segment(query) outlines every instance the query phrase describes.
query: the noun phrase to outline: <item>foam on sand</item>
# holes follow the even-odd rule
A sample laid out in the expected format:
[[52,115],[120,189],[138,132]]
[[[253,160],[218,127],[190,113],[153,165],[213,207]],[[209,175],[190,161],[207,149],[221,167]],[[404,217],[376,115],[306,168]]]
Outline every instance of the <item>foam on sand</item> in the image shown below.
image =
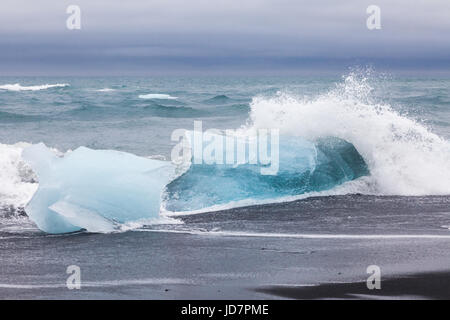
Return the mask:
[[98,92],[111,92],[115,91],[115,89],[109,88],[105,88],[96,90]]

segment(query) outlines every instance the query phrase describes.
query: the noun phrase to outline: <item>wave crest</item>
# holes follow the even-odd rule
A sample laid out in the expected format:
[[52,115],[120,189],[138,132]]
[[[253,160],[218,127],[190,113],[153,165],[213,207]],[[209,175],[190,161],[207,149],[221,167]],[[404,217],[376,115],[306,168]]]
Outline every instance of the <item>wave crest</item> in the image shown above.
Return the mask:
[[36,177],[31,169],[23,160],[21,155],[24,148],[30,145],[26,143],[16,143],[18,144],[10,145],[0,144],[0,207],[1,211],[18,211],[26,205],[38,187]]
[[300,137],[310,140],[326,137],[335,137],[347,141],[353,145],[363,157],[369,168],[375,188],[379,194],[412,195],[431,195],[450,194],[450,143],[432,132],[417,122],[394,111],[390,105],[374,102],[371,96],[372,87],[369,82],[368,78],[352,72],[331,91],[314,99],[306,99],[280,92],[274,97],[257,97],[252,100],[249,125],[250,130],[261,128],[279,128],[281,134]]
[[177,98],[178,97],[174,97],[168,94],[145,94],[143,95],[139,95],[138,97],[142,99],[151,99],[168,100],[176,100]]

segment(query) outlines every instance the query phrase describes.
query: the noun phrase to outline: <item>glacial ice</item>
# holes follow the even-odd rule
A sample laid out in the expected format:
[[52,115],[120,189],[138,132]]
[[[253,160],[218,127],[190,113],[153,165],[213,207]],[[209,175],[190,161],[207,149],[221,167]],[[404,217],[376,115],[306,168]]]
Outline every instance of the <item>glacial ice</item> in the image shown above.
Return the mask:
[[[367,164],[352,144],[340,139],[330,137],[309,141],[299,137],[285,136],[280,136],[278,147],[278,152],[267,148],[270,160],[268,164],[264,164],[249,155],[250,144],[249,140],[241,139],[236,139],[245,150],[247,162],[236,164],[226,164],[225,159],[239,148],[235,145],[229,147],[224,142],[218,153],[222,164],[209,163],[196,154],[199,145],[203,145],[203,157],[209,148],[208,142],[203,141],[195,142],[194,132],[187,132],[188,145],[191,149],[192,161],[188,170],[182,175],[170,182],[166,189],[164,205],[165,210],[174,212],[203,210],[207,208],[222,208],[234,206],[257,204],[269,200],[331,189],[343,183],[360,177],[369,174]],[[260,170],[274,167],[278,169],[276,174],[265,174]],[[273,167],[273,162],[278,160],[278,164]],[[219,135],[210,135],[217,138]],[[274,153],[279,156],[272,157]],[[253,145],[257,144],[252,140]]]
[[144,158],[127,153],[109,150],[93,150],[85,147],[81,147],[61,157],[57,156],[42,143],[25,148],[21,157],[28,162],[38,177],[39,183],[39,188],[25,209],[26,213],[37,225],[40,229],[48,233],[63,233],[72,232],[84,229],[91,232],[110,232],[116,230],[119,224],[146,218],[157,218],[160,210],[161,193],[166,185],[174,178],[176,168],[169,162]]
[[[330,189],[340,184],[368,174],[367,165],[354,147],[343,140],[331,138],[311,142],[300,138],[282,136],[279,145],[279,157],[270,157],[270,163],[258,163],[249,152],[250,140],[235,140],[246,149],[247,161],[226,162],[210,163],[203,157],[212,151],[208,141],[195,141],[192,131],[185,134],[189,138],[190,157],[175,165],[171,162],[145,158],[122,152],[110,150],[92,150],[82,146],[60,158],[43,144],[33,145],[24,149],[22,156],[30,165],[38,177],[39,188],[24,210],[40,229],[48,233],[66,233],[84,229],[90,232],[111,232],[122,228],[122,224],[145,219],[159,218],[162,200],[164,210],[175,211],[190,211],[247,200],[257,201]],[[224,158],[234,154],[234,148],[224,143],[211,154],[219,154]],[[262,169],[270,167],[279,159],[279,171],[274,174],[263,174]],[[268,153],[278,155],[278,151],[268,149]],[[212,135],[219,138],[224,136]]]

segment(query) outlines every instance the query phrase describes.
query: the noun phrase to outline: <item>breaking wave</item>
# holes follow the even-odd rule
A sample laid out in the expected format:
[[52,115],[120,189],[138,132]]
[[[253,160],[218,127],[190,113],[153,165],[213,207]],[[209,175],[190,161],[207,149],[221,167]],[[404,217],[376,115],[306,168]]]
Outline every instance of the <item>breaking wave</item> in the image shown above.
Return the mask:
[[370,173],[370,183],[361,189],[361,193],[374,192],[385,195],[443,195],[450,194],[450,143],[432,132],[418,122],[398,113],[389,105],[372,101],[370,94],[372,90],[369,79],[357,74],[350,74],[333,90],[315,99],[310,100],[281,93],[269,98],[259,97],[252,99],[249,126],[253,130],[259,128],[279,128],[281,134],[313,141],[323,137],[335,137],[351,143],[361,155],[368,166]]
[[175,100],[178,98],[167,94],[161,94],[157,93],[159,94],[149,94],[139,95],[139,98],[144,99],[150,99],[167,100]]
[[0,89],[2,90],[13,91],[36,91],[48,89],[53,88],[55,88],[66,87],[70,85],[65,83],[61,84],[47,84],[41,85],[27,86],[23,86],[18,83],[14,84],[10,84],[0,85]]

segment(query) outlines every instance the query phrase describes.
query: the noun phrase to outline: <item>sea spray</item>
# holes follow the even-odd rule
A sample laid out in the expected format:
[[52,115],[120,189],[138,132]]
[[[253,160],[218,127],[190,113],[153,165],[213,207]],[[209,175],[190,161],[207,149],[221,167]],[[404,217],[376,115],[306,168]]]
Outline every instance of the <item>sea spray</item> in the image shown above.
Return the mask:
[[358,74],[351,73],[335,89],[314,99],[306,100],[280,91],[275,97],[257,97],[252,100],[248,130],[254,130],[258,128],[275,127],[280,128],[280,134],[312,141],[325,137],[335,137],[351,143],[362,156],[370,170],[372,181],[376,186],[377,193],[393,195],[437,195],[450,194],[450,143],[432,132],[419,123],[396,112],[387,104],[377,103],[371,100],[372,87],[368,79]]

